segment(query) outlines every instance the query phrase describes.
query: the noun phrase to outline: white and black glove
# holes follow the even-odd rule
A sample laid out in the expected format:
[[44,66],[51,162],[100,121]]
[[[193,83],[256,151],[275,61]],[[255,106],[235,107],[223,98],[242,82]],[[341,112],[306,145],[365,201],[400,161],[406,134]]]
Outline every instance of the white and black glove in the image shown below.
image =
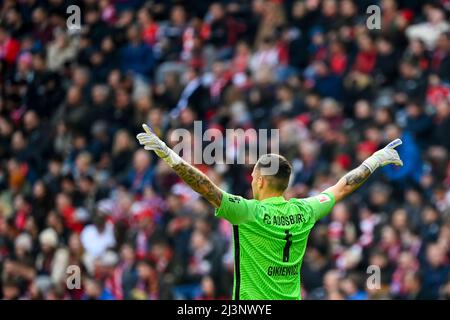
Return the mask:
[[171,167],[173,167],[178,164],[182,162],[181,157],[172,150],[161,140],[158,137],[145,123],[142,126],[145,132],[139,133],[136,137],[141,145],[143,145],[145,150],[153,151]]
[[376,151],[373,155],[366,159],[363,163],[370,171],[372,173],[378,168],[390,164],[394,164],[398,166],[403,166],[403,161],[401,160],[399,155],[395,148],[402,144],[401,139],[395,139],[394,141],[390,142],[387,146],[380,150]]

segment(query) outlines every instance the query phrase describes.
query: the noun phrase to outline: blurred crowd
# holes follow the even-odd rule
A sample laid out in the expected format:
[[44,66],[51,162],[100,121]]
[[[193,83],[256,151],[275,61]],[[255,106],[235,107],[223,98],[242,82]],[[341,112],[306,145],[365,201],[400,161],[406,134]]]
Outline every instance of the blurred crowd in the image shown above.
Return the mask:
[[[450,0],[403,0],[194,0],[0,0],[0,299],[230,299],[233,280],[232,230],[228,222],[214,218],[214,209],[190,189],[154,154],[139,148],[134,137],[144,122],[172,146],[171,132],[179,128],[193,130],[195,120],[201,120],[204,129],[280,129],[280,152],[292,162],[294,170],[287,198],[316,195],[393,138],[402,137],[403,145],[398,149],[405,166],[380,168],[358,191],[337,206],[312,231],[302,269],[302,292],[304,299],[450,299]],[[251,164],[198,165],[221,189],[250,198]],[[368,29],[366,8],[374,3],[381,8],[381,29]],[[76,3],[81,11],[80,28],[67,28],[67,6]],[[236,144],[225,145],[227,156],[236,154]]]

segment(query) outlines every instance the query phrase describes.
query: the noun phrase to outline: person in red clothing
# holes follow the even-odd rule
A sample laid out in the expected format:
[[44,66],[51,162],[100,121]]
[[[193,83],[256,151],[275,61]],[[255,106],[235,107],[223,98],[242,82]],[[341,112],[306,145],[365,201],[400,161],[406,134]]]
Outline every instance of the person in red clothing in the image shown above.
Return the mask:
[[16,62],[18,55],[20,51],[20,42],[10,36],[10,35],[5,28],[1,27],[0,28],[0,60],[2,60],[6,61],[7,65],[12,65]]
[[84,226],[82,222],[78,220],[76,214],[76,210],[72,203],[72,199],[70,195],[66,193],[61,193],[57,195],[56,202],[57,209],[59,213],[63,217],[65,226],[69,229],[79,234],[82,230]]
[[147,44],[152,46],[156,44],[158,39],[158,35],[159,27],[158,23],[154,20],[148,9],[144,7],[138,13],[138,22],[141,28],[141,37],[143,41]]
[[348,60],[348,59],[345,48],[342,42],[336,41],[330,42],[328,57],[331,72],[338,75],[343,75],[347,68]]
[[359,72],[366,74],[370,74],[374,69],[376,61],[377,52],[372,39],[368,34],[361,34],[358,38],[358,48],[359,50],[352,68],[354,71]]
[[351,95],[359,96],[363,96],[366,94],[373,83],[373,74],[375,69],[377,58],[377,51],[374,42],[368,33],[363,33],[358,36],[357,40],[358,50],[354,62],[351,67],[351,70],[345,78],[344,82],[344,86]]
[[15,198],[14,200],[15,218],[15,223],[18,230],[24,230],[27,219],[31,212],[31,208],[30,204],[27,200],[22,194],[18,194]]

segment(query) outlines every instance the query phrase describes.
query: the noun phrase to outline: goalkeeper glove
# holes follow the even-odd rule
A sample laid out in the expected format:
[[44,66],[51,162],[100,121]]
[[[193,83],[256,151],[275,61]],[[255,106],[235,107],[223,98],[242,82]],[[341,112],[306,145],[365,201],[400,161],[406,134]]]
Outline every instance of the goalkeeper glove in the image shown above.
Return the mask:
[[145,150],[153,151],[171,167],[173,167],[178,164],[182,162],[181,157],[168,147],[163,141],[158,138],[156,134],[152,132],[150,128],[145,124],[141,125],[146,133],[139,133],[136,137],[141,145],[143,145]]
[[403,164],[402,160],[400,159],[399,155],[395,149],[398,146],[402,144],[401,139],[395,139],[394,141],[390,142],[387,146],[380,150],[376,151],[373,155],[366,159],[363,163],[370,171],[372,173],[378,168],[384,166],[388,164],[394,164],[398,166],[402,166]]

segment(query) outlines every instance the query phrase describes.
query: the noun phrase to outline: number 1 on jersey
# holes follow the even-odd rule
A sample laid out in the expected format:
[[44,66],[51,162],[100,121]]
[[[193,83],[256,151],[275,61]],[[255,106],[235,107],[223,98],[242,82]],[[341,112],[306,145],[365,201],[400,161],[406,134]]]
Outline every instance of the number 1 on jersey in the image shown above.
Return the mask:
[[292,239],[291,241],[292,235],[289,231],[290,230],[285,230],[286,236],[284,239],[285,241],[286,239],[286,243],[283,250],[283,262],[288,262],[289,260],[290,252],[290,248],[292,244]]

